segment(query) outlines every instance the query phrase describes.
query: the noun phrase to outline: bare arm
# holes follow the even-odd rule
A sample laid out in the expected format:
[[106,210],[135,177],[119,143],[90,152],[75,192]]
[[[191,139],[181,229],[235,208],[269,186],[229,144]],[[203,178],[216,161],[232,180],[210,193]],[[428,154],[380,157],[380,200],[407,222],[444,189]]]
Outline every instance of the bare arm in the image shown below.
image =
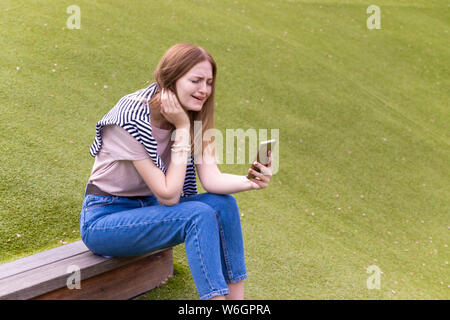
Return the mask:
[[214,178],[214,183],[211,184],[206,188],[207,192],[219,194],[229,194],[241,192],[250,190],[254,189],[251,181],[246,178],[246,176],[237,175],[224,173],[222,173]]
[[[184,183],[186,172],[186,168],[188,152],[183,151],[181,152],[172,152],[171,157],[171,162],[165,175],[153,162],[150,158],[142,160],[132,161],[136,169],[157,199],[166,205],[170,206],[178,203]],[[185,127],[177,128],[175,132],[175,144],[189,144],[190,140],[189,126]]]
[[272,175],[271,170],[271,166],[272,158],[270,158],[270,164],[266,167],[258,163],[258,167],[265,173],[261,174],[256,171],[252,172],[258,179],[249,179],[245,176],[223,173],[219,169],[215,157],[209,156],[205,153],[202,163],[197,164],[196,167],[199,177],[203,187],[207,192],[219,194],[230,194],[244,191],[262,189],[268,186],[270,180]]

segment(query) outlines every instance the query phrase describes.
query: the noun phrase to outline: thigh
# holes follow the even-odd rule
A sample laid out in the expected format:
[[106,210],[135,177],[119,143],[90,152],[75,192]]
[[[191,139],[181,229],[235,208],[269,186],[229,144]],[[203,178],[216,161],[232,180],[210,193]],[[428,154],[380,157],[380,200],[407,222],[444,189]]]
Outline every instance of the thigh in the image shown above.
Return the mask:
[[180,200],[180,204],[182,201],[183,203],[191,201],[200,202],[204,203],[208,205],[221,215],[225,212],[233,212],[235,213],[239,211],[237,203],[235,197],[229,194],[217,194],[205,192],[205,193],[198,194],[183,198]]
[[239,209],[235,197],[229,194],[217,194],[205,192],[207,193],[203,193],[194,195],[188,197],[182,198],[183,203],[194,202],[200,202],[205,204],[211,207],[218,215],[222,226],[225,232],[231,232],[227,229],[232,229],[239,228],[235,230],[239,232],[241,228],[240,223],[240,218]]
[[[134,256],[161,249],[174,246],[180,243],[184,242],[187,230],[190,226],[194,217],[208,212],[212,213],[212,208],[202,202],[192,201],[171,206],[159,205],[147,206],[133,209],[123,210],[125,207],[120,198],[117,202],[109,203],[105,208],[105,214],[98,213],[103,209],[95,207],[96,215],[97,219],[92,220],[84,225],[82,233],[82,238],[89,249],[98,254],[112,256]],[[85,210],[89,211],[89,207]]]

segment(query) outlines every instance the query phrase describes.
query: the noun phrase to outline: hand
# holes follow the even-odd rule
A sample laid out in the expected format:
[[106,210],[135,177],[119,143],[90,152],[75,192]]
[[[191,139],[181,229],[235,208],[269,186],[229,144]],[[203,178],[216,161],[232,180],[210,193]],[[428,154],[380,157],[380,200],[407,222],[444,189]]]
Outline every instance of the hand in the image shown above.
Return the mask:
[[254,162],[257,164],[255,166],[260,169],[261,172],[258,172],[250,167],[249,172],[253,174],[255,178],[248,179],[252,182],[252,189],[258,190],[259,189],[263,189],[267,187],[271,179],[272,175],[272,166],[273,158],[271,152],[272,151],[268,151],[267,154],[269,158],[269,162],[268,162],[267,166],[265,166],[258,162]]
[[168,89],[162,89],[161,94],[161,105],[160,112],[163,117],[168,121],[173,124],[176,128],[185,127],[190,125],[190,120],[188,115],[185,109],[181,105],[175,93]]

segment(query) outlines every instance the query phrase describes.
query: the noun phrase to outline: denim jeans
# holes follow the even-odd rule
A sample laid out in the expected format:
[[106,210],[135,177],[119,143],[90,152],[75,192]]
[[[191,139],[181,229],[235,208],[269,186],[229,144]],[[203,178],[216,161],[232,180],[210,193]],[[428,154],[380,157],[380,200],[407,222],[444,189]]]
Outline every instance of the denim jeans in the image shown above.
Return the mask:
[[247,278],[244,256],[244,250],[239,211],[235,198],[231,195],[223,195],[208,193],[203,193],[181,198],[178,204],[172,206],[160,205],[155,196],[144,197],[133,199],[125,197],[93,195],[85,194],[80,220],[81,239],[91,251],[98,255],[119,257],[128,256],[134,256],[174,246],[184,242],[188,262],[200,299],[209,299],[215,296],[229,293],[227,284],[237,282]]

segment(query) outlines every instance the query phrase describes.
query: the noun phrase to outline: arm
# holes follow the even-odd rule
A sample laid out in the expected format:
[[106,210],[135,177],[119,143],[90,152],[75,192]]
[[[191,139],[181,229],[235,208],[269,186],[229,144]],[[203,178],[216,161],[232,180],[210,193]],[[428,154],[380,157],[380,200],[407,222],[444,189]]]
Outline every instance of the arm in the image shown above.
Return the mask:
[[197,164],[196,166],[199,177],[203,187],[206,191],[210,193],[223,194],[229,194],[236,193],[253,189],[252,182],[246,178],[246,176],[235,175],[233,174],[221,173],[216,164]]
[[269,152],[269,163],[266,167],[259,163],[256,165],[264,174],[257,172],[252,169],[248,169],[257,177],[250,180],[245,176],[231,174],[221,173],[217,165],[215,157],[210,155],[209,156],[205,153],[201,164],[196,164],[196,169],[203,187],[207,192],[219,194],[230,194],[245,191],[262,189],[267,187],[272,176],[272,170],[271,168],[273,159],[271,153]]
[[[177,204],[179,200],[183,186],[186,173],[186,164],[188,152],[185,151],[181,152],[172,152],[170,165],[165,175],[153,162],[149,157],[143,160],[132,161],[136,169],[157,199],[164,204],[169,206]],[[189,127],[185,128],[176,129],[175,144],[189,144],[190,138]]]

